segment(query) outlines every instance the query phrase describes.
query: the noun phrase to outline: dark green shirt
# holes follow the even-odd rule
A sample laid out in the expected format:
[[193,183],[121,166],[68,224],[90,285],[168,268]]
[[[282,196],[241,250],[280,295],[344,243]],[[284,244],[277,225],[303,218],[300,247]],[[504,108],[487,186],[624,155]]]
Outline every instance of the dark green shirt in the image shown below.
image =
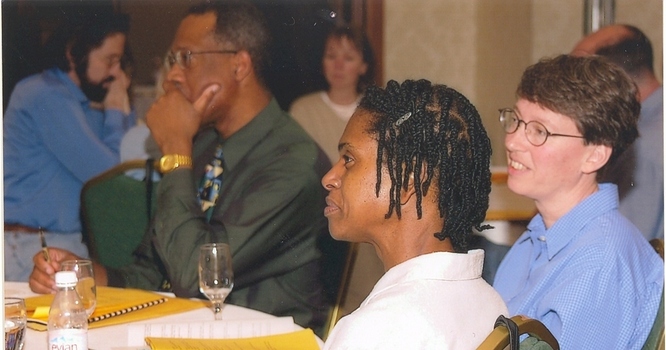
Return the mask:
[[[213,128],[204,129],[196,138],[194,144],[194,169],[178,169],[165,175],[160,182],[157,191],[157,206],[153,222],[136,253],[137,258],[134,264],[109,272],[109,284],[155,290],[168,281],[176,296],[187,297],[199,296],[197,270],[199,246],[209,242],[228,242],[231,246],[235,284],[226,302],[281,316],[293,316],[297,324],[317,330],[323,325],[328,310],[322,287],[320,266],[321,253],[316,244],[323,234],[329,236],[323,212],[325,191],[320,184],[321,175],[331,166],[325,155],[297,124],[273,101],[249,123],[226,140],[222,139]],[[206,164],[210,162],[217,144],[222,144],[224,155],[224,178],[218,202],[208,224],[197,200],[197,189]]]

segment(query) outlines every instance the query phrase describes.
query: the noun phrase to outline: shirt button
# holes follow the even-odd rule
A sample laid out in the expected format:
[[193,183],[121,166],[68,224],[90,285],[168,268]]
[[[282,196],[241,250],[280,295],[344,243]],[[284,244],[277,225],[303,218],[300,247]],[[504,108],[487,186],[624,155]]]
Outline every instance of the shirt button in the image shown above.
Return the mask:
[[538,240],[544,242],[546,241],[546,237],[544,236],[540,236],[539,235]]

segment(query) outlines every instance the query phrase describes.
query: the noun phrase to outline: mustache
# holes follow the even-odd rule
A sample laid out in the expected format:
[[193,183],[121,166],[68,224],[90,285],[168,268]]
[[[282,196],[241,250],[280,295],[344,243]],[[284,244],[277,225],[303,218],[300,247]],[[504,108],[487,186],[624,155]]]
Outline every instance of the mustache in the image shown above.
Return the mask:
[[114,76],[110,76],[106,78],[98,85],[106,84],[105,83],[113,82],[115,79],[115,77]]

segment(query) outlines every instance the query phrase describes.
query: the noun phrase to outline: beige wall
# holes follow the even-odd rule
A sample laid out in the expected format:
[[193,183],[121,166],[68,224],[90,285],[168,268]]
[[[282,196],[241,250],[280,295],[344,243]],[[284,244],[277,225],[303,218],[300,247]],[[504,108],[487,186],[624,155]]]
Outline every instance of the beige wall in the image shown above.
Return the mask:
[[469,20],[476,15],[476,1],[454,0],[386,0],[385,6],[384,49],[385,80],[393,79],[399,81],[416,78],[426,78],[434,82],[445,83],[467,95],[473,94],[475,88],[476,72],[474,68],[477,60],[476,49],[477,45],[476,38],[477,27],[474,20]]
[[[384,41],[385,79],[403,80],[409,78],[426,78],[434,82],[446,84],[466,95],[477,107],[492,140],[494,152],[493,165],[505,165],[505,158],[502,142],[503,135],[497,126],[497,108],[513,105],[515,88],[524,69],[542,57],[568,52],[583,35],[583,0],[385,0],[385,34]],[[662,0],[616,0],[616,22],[635,25],[645,32],[653,43],[657,75],[662,78],[663,44]]]

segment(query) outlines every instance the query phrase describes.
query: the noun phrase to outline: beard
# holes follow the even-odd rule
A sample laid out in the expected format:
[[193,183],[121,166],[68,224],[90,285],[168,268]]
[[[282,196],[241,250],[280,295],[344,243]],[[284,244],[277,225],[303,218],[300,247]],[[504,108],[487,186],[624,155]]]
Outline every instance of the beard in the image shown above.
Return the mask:
[[76,72],[79,78],[80,82],[80,88],[85,95],[90,101],[99,103],[103,102],[109,90],[103,86],[105,83],[113,81],[115,79],[112,75],[108,77],[99,83],[95,83],[91,82],[87,73],[88,63],[86,59],[85,61],[80,64],[76,68]]

